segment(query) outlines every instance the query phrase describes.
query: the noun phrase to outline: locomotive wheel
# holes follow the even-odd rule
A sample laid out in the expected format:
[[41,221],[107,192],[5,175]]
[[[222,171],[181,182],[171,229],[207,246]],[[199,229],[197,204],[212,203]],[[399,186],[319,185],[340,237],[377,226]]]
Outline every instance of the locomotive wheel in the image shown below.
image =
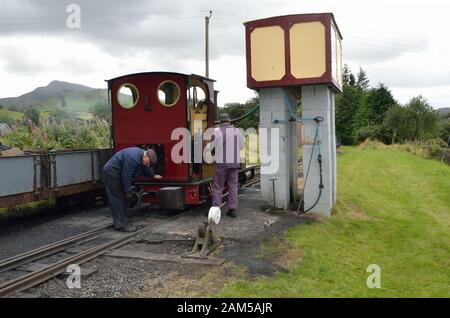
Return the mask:
[[249,179],[253,179],[255,175],[255,169],[254,168],[249,171],[251,171],[251,175],[250,175]]
[[243,172],[239,173],[239,177],[238,178],[240,187],[241,186],[243,185],[246,184],[247,180],[247,178],[245,174],[246,173],[241,173]]

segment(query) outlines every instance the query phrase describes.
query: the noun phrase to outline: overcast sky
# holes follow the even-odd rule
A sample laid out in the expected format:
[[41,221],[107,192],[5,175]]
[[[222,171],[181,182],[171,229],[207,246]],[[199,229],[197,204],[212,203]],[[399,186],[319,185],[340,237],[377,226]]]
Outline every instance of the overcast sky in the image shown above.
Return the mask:
[[[213,11],[210,26],[210,77],[217,80],[216,89],[220,90],[219,99],[220,106],[228,102],[242,102],[254,96],[254,92],[246,87],[245,42],[243,22],[278,15],[325,12],[333,12],[344,39],[343,44],[344,62],[355,72],[362,66],[374,86],[383,83],[389,87],[399,102],[406,103],[412,97],[422,94],[434,108],[450,107],[450,44],[448,32],[450,28],[448,16],[450,5],[444,0],[264,0],[127,0],[0,0],[0,97],[18,96],[40,86],[46,86],[52,79],[82,84],[97,88],[106,88],[104,80],[129,73],[148,71],[169,71],[204,74],[204,16]],[[71,29],[66,26],[68,4],[78,4],[81,9],[81,29]]]

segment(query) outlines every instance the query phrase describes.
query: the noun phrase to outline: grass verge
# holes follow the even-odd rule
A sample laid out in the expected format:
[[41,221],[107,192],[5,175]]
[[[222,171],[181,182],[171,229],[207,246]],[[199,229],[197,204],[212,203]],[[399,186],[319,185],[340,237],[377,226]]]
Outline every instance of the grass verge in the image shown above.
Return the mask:
[[[298,253],[285,254],[292,264],[290,273],[278,275],[274,278],[261,278],[254,281],[242,279],[226,287],[215,295],[221,297],[450,297],[450,167],[433,160],[427,160],[406,152],[387,147],[380,149],[344,147],[344,153],[338,157],[338,201],[329,220],[295,227],[286,232],[286,239]],[[367,269],[370,264],[378,264],[381,269],[381,288],[368,289],[366,282],[370,274]]]

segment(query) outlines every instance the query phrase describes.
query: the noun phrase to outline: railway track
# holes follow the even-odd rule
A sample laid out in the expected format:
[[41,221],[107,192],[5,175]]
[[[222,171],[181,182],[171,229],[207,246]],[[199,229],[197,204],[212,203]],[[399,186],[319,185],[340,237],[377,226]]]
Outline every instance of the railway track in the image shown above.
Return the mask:
[[[243,188],[244,188],[252,186],[256,184],[260,183],[260,177],[252,181],[250,181],[245,184],[240,187]],[[260,176],[260,167],[259,167],[255,169],[255,177],[258,176]],[[302,159],[298,159],[297,166],[299,167],[303,165],[303,161]]]
[[[124,234],[117,238],[108,240],[107,242],[101,243],[49,265],[41,269],[36,270],[5,282],[0,285],[0,297],[10,296],[38,285],[66,271],[67,267],[72,264],[80,265],[104,254],[110,250],[117,248],[134,240],[136,236],[142,232],[142,230],[129,234]],[[63,240],[55,243],[44,246],[22,254],[12,257],[0,262],[0,273],[19,268],[19,267],[64,251],[71,247],[75,247],[98,238],[101,233],[111,226],[104,226]]]
[[98,237],[99,236],[95,236],[105,229],[109,227],[103,227],[86,232],[42,247],[14,256],[0,262],[0,273],[13,269],[25,264],[38,260],[65,250],[75,244],[81,244]]
[[246,185],[241,186],[241,188],[244,188],[252,186],[256,184],[260,183],[260,178],[257,179],[252,181],[245,184]]

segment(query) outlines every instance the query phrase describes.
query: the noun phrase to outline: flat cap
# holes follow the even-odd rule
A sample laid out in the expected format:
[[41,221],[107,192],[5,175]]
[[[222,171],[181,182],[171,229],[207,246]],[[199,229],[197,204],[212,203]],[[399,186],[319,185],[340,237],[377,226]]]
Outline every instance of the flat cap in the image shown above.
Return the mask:
[[219,121],[222,122],[229,122],[230,120],[230,115],[227,113],[223,113],[219,115]]
[[151,149],[147,149],[146,152],[147,155],[150,159],[151,164],[153,165],[157,163],[157,155],[155,151],[154,150],[150,148]]

